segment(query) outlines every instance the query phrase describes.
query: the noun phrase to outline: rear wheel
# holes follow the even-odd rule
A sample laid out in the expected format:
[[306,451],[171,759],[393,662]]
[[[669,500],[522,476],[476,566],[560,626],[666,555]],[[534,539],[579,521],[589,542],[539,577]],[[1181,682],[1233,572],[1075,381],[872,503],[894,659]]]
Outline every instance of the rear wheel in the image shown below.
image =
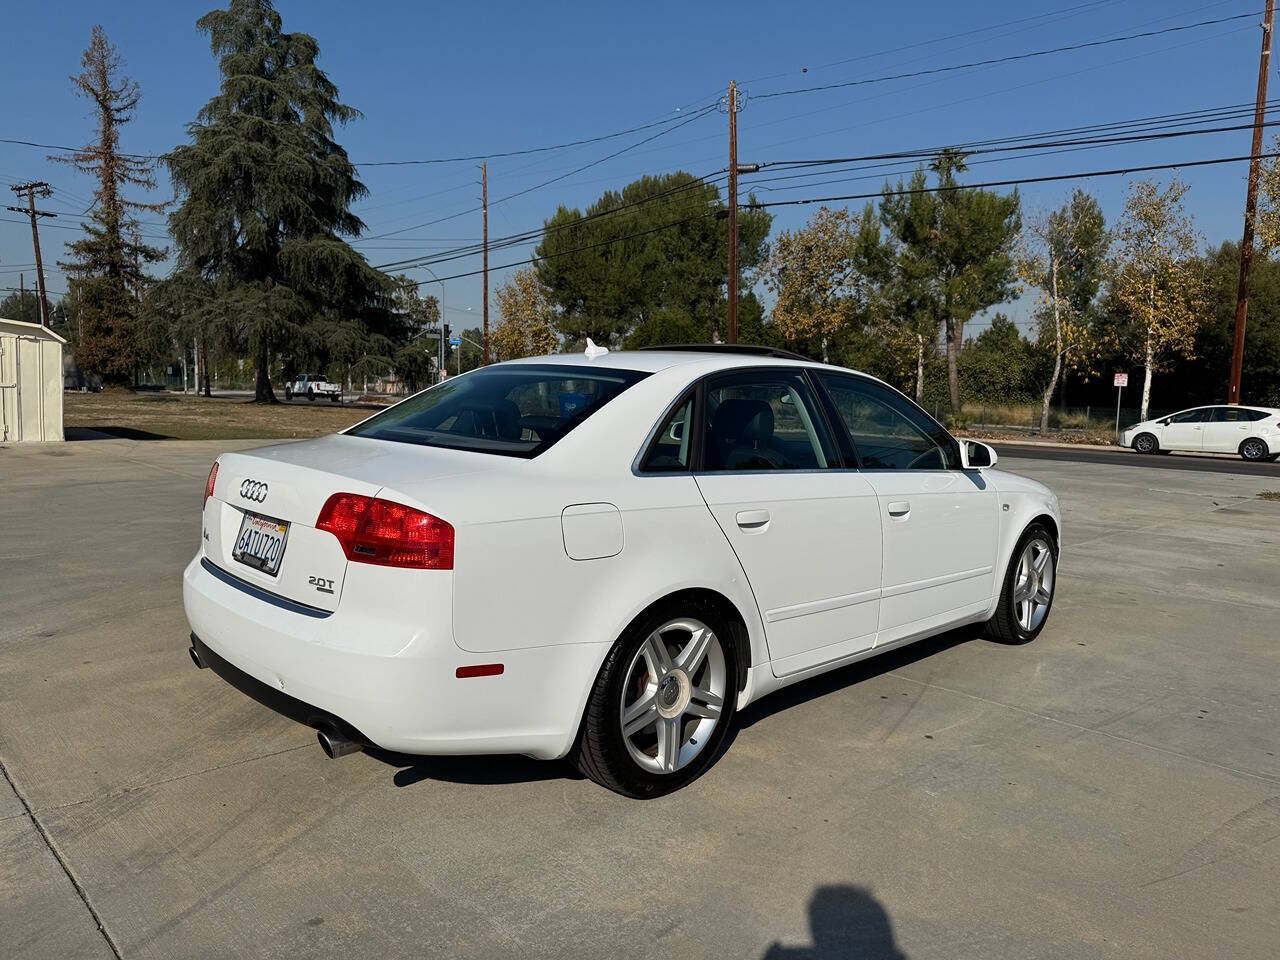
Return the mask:
[[285,390],[285,396],[286,400],[291,400],[293,395],[290,386],[286,385]]
[[331,402],[335,403],[339,402],[341,397],[340,393],[332,393],[330,396]]
[[315,398],[314,390],[309,386],[306,392],[307,401],[314,402]]
[[1159,451],[1159,445],[1155,436],[1149,433],[1142,433],[1134,438],[1132,446],[1135,451],[1142,454],[1152,454]]
[[1047,620],[1053,601],[1056,585],[1057,542],[1044,524],[1033,523],[1023,535],[1010,561],[995,614],[987,624],[987,636],[1005,643],[1017,644],[1029,642],[1039,635]]
[[1240,444],[1239,453],[1243,460],[1254,462],[1265,461],[1270,455],[1269,449],[1263,441],[1256,438],[1250,438]]
[[607,657],[592,690],[574,760],[584,775],[609,789],[633,798],[655,798],[684,786],[705,772],[716,760],[731,726],[736,702],[737,651],[724,619],[711,605],[697,600],[658,605],[630,626]]

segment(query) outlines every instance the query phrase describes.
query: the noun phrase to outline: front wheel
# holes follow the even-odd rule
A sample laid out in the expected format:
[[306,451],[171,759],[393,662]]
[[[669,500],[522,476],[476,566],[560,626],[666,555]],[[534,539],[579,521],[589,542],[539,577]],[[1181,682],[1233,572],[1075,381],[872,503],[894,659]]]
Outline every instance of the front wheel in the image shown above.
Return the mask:
[[313,388],[308,388],[306,394],[307,400],[310,402],[314,402],[315,398],[315,394]]
[[1246,461],[1255,462],[1259,462],[1267,460],[1270,455],[1267,445],[1261,440],[1254,438],[1246,439],[1240,446],[1239,451],[1240,456]]
[[341,396],[339,393],[334,393],[330,395],[331,402],[336,403],[340,402]]
[[284,391],[286,400],[291,400],[293,395],[290,387],[286,386]]
[[1029,642],[1037,637],[1045,625],[1054,599],[1058,553],[1057,541],[1044,525],[1035,522],[1024,533],[1010,561],[995,614],[988,622],[986,631],[989,637],[1004,643],[1017,644]]
[[1140,433],[1133,441],[1133,449],[1140,454],[1152,454],[1159,451],[1159,445],[1155,436],[1149,433]]
[[631,798],[652,798],[677,790],[703,774],[716,761],[732,723],[736,702],[737,650],[721,615],[710,605],[696,601],[661,605],[641,616],[621,637],[603,664],[592,690],[574,760],[581,772],[601,785]]

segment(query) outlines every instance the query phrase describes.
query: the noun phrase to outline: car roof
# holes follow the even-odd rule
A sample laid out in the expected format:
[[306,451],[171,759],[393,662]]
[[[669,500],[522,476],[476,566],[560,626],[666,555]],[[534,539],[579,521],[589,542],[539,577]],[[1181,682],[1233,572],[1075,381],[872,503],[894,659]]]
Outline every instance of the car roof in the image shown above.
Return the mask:
[[631,370],[652,373],[682,365],[696,365],[705,371],[761,366],[785,366],[808,367],[825,366],[817,362],[755,352],[718,351],[713,348],[705,351],[684,348],[676,350],[649,349],[630,351],[613,351],[592,356],[581,353],[552,354],[509,361],[505,364],[548,364]]

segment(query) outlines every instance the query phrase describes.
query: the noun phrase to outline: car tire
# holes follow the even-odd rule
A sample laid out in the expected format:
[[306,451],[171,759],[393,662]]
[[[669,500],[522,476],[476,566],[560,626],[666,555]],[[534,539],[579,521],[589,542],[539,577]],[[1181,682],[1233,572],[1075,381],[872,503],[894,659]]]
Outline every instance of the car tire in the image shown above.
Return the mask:
[[[1037,637],[1047,622],[1056,593],[1058,550],[1056,538],[1046,526],[1038,522],[1030,525],[1019,540],[1008,564],[995,614],[986,624],[986,635],[991,639],[1008,644],[1028,643]],[[1028,564],[1038,572],[1028,580]],[[1026,604],[1031,604],[1032,609],[1027,611]],[[1040,600],[1042,591],[1046,596]]]
[[1262,440],[1255,438],[1249,438],[1242,442],[1238,450],[1239,454],[1243,460],[1251,462],[1264,462],[1271,456],[1267,444]]
[[339,393],[335,393],[330,395],[331,402],[336,403],[340,402],[341,397]]
[[[665,795],[694,781],[716,762],[731,728],[736,705],[739,651],[729,624],[715,606],[701,599],[657,603],[630,625],[608,654],[592,687],[572,761],[586,777],[611,790],[631,798],[648,799]],[[684,671],[690,660],[696,660],[689,672]]]
[[315,398],[315,394],[313,389],[308,388],[306,395],[308,402],[314,402]]
[[291,400],[293,395],[291,390],[287,385],[284,392],[285,400]]
[[1133,440],[1132,447],[1135,452],[1142,454],[1153,454],[1159,452],[1160,449],[1158,439],[1152,434],[1145,432],[1137,435]]

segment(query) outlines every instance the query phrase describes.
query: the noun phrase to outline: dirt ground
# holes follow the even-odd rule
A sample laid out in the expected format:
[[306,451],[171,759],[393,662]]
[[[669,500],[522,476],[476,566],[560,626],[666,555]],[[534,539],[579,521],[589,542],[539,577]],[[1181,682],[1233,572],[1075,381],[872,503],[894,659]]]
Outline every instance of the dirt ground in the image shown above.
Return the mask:
[[249,403],[242,397],[200,397],[176,394],[140,394],[110,391],[96,394],[67,393],[64,397],[64,424],[71,439],[74,428],[84,428],[130,439],[172,439],[191,440],[304,438],[332,433],[370,416],[374,409],[370,407],[335,406],[329,403],[264,405]]

